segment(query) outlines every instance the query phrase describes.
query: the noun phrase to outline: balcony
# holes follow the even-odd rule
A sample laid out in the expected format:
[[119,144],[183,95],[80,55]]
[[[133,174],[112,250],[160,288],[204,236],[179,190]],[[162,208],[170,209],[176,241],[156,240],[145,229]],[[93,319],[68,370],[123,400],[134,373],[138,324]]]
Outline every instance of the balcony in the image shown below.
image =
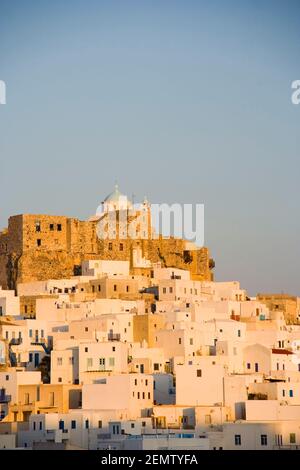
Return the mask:
[[12,338],[10,342],[10,345],[21,345],[22,343],[22,338]]
[[109,333],[108,336],[108,341],[120,341],[121,337],[121,335],[119,334]]
[[11,401],[11,395],[7,395],[7,394],[0,393],[0,402],[1,404],[8,403]]

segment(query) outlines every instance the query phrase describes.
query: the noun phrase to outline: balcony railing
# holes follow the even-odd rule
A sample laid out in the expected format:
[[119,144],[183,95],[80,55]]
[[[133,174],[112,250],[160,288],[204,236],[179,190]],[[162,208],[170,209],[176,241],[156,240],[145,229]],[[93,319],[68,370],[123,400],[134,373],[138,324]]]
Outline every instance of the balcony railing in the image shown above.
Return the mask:
[[11,401],[11,395],[1,394],[0,395],[0,403],[7,403]]
[[12,338],[10,342],[10,345],[21,345],[22,343],[22,338]]
[[121,336],[122,335],[118,334],[109,333],[108,336],[108,341],[120,341]]

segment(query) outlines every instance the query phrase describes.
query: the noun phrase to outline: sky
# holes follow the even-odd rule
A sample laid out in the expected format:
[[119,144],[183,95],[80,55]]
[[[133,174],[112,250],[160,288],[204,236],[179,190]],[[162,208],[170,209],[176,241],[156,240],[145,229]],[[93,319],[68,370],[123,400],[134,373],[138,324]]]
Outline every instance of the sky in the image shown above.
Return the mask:
[[216,263],[215,280],[239,280],[252,296],[259,292],[284,292],[300,295],[299,203],[300,199],[300,107],[291,103],[291,83],[300,78],[300,1],[254,0],[250,1],[182,0],[137,1],[123,0],[59,0],[0,0],[0,79],[6,82],[6,105],[0,105],[0,228],[6,227],[8,216],[23,213],[43,213],[76,217],[86,220],[118,181],[121,191],[140,200],[146,195],[152,203],[203,203],[205,207],[205,243]]

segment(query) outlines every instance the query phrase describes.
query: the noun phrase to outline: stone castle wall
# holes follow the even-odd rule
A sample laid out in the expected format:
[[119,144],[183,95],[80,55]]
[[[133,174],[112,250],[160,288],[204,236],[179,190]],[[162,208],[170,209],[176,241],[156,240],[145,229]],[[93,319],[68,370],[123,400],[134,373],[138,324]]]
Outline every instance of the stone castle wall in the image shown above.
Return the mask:
[[132,268],[132,251],[134,247],[140,247],[143,257],[153,262],[159,262],[164,266],[189,269],[195,279],[212,280],[210,265],[209,252],[207,248],[189,252],[185,249],[186,241],[172,238],[144,239],[139,240],[131,239],[98,239],[96,231],[96,222],[88,222],[62,216],[34,215],[18,215],[9,218],[8,229],[0,233],[0,284],[4,288],[16,288],[17,283],[58,278],[66,278],[80,273],[81,262],[86,259],[130,260]]

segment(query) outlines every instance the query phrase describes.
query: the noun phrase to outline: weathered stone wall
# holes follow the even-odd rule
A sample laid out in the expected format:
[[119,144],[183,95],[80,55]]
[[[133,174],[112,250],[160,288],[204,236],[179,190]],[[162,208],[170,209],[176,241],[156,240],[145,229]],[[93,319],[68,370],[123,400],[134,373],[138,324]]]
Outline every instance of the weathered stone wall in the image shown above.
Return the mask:
[[107,239],[103,240],[97,237],[95,222],[87,222],[61,216],[35,215],[20,215],[9,218],[8,230],[0,233],[0,251],[2,244],[3,248],[0,252],[0,284],[5,288],[16,288],[17,283],[39,280],[66,278],[79,273],[81,262],[86,259],[130,260],[132,268],[132,254],[133,248],[139,246],[143,256],[153,262],[161,262],[163,266],[175,267],[183,269],[189,269],[194,279],[212,280],[210,265],[209,251],[206,247],[196,251],[186,251],[186,241],[180,239],[159,237],[158,239],[143,239],[139,240],[118,238],[111,240]]

